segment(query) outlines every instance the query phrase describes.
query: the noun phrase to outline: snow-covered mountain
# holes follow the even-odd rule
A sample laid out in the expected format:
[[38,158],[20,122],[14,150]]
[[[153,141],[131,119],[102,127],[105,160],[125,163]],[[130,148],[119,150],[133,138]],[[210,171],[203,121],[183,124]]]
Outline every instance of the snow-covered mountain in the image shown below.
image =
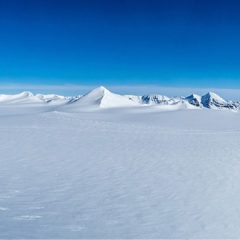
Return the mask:
[[168,104],[170,100],[170,98],[166,96],[160,95],[145,95],[141,97],[142,103],[145,104]]
[[196,94],[191,94],[191,95],[185,98],[189,103],[195,106],[200,107],[202,106],[201,100],[201,96],[200,96]]
[[239,104],[238,103],[230,102],[229,100],[229,102],[225,100],[221,97],[215,93],[211,92],[210,92],[205,95],[201,97],[201,102],[204,107],[214,109],[219,109],[224,108],[231,109],[235,109],[239,108]]
[[85,108],[94,109],[102,108],[137,107],[158,106],[164,108],[168,107],[170,109],[180,109],[185,108],[189,109],[194,108],[222,109],[240,110],[240,103],[238,102],[229,101],[225,100],[221,97],[215,93],[210,92],[202,96],[196,94],[192,94],[186,97],[176,97],[172,98],[162,95],[157,94],[153,95],[145,95],[141,96],[131,95],[122,95],[113,93],[101,85],[100,87],[94,89],[88,93],[84,95],[80,96],[68,97],[52,94],[34,94],[30,92],[23,92],[18,94],[12,95],[0,94],[0,105],[5,104],[43,104],[62,105],[68,108],[79,109],[87,109]]
[[127,107],[136,106],[139,104],[126,96],[116,94],[109,91],[109,90],[102,86],[99,87],[94,89],[88,93],[82,96],[74,101],[74,106],[77,107],[90,107],[90,108],[94,107],[104,108],[123,107]]
[[[170,98],[166,96],[158,95],[146,95],[141,97],[142,103],[142,104],[155,105],[170,105],[181,104],[186,105],[186,103],[188,103],[198,108],[219,109],[227,109],[236,110],[240,109],[240,104],[239,102],[227,101],[215,93],[211,92],[208,93],[202,96],[195,94],[191,94],[190,96],[184,97],[178,97]],[[188,105],[187,108],[189,108]]]
[[53,94],[48,94],[46,95],[42,94],[38,94],[34,95],[33,93],[25,91],[21,93],[12,95],[0,94],[0,104],[22,104],[41,103],[50,103],[63,104],[68,102],[71,98]]

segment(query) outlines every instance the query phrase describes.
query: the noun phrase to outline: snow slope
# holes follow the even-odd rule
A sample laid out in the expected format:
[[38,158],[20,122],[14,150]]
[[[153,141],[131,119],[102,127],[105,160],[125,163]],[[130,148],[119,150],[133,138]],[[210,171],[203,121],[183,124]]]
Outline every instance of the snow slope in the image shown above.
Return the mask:
[[110,92],[109,90],[102,86],[100,86],[83,96],[78,99],[78,101],[75,101],[73,105],[74,108],[78,107],[87,108],[103,108],[122,107],[126,107],[137,106],[138,104],[127,97]]
[[127,108],[104,108],[100,111],[75,113],[61,112],[46,103],[38,112],[36,108],[11,105],[11,108],[0,105],[0,211],[0,239],[26,239],[115,238],[121,239],[140,238],[240,238],[240,188],[239,184],[240,178],[240,152],[239,148],[240,136],[240,113],[229,111],[209,111],[205,109],[190,111],[186,109],[175,111],[148,111],[152,108],[131,109]]

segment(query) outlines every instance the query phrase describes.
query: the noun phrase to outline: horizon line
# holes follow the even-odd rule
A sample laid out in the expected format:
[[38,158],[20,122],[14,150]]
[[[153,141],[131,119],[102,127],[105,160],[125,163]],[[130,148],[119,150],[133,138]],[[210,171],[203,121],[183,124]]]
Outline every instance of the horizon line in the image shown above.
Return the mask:
[[91,84],[38,84],[16,83],[0,83],[0,94],[14,94],[18,93],[22,91],[30,91],[36,94],[36,93],[57,94],[62,95],[75,96],[83,94],[90,91],[95,88],[100,86],[104,86],[112,91],[120,94],[131,95],[137,95],[158,94],[170,96],[188,96],[192,94],[204,95],[208,92],[214,92],[221,95],[227,99],[235,100],[240,99],[240,88],[220,88],[208,87],[210,88],[202,87],[185,87],[181,86],[177,87],[173,86],[163,86],[156,84],[128,84],[130,85],[122,84],[107,84],[103,85]]

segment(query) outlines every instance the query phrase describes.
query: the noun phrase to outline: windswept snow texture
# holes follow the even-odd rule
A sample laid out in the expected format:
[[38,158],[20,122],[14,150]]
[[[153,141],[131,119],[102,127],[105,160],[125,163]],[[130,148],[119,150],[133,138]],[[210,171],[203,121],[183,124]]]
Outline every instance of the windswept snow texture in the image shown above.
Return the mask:
[[153,108],[138,108],[104,109],[88,112],[84,111],[76,113],[54,108],[49,105],[38,108],[27,106],[11,105],[11,107],[0,106],[0,238],[42,239],[71,238],[228,238],[240,238],[240,147],[240,112],[216,111],[204,109],[169,111],[157,111]]

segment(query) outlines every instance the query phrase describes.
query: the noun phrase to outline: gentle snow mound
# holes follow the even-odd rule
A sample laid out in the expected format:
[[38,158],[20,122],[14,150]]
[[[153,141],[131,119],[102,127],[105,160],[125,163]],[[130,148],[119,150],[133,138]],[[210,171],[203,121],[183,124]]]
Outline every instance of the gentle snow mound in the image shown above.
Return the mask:
[[26,91],[23,92],[18,94],[11,95],[1,94],[0,95],[0,103],[7,104],[21,104],[40,103],[48,103],[52,102],[57,103],[57,102],[62,103],[64,103],[68,101],[68,98],[63,96],[52,94],[48,94],[46,95],[42,94],[38,94],[34,95],[33,93]]

